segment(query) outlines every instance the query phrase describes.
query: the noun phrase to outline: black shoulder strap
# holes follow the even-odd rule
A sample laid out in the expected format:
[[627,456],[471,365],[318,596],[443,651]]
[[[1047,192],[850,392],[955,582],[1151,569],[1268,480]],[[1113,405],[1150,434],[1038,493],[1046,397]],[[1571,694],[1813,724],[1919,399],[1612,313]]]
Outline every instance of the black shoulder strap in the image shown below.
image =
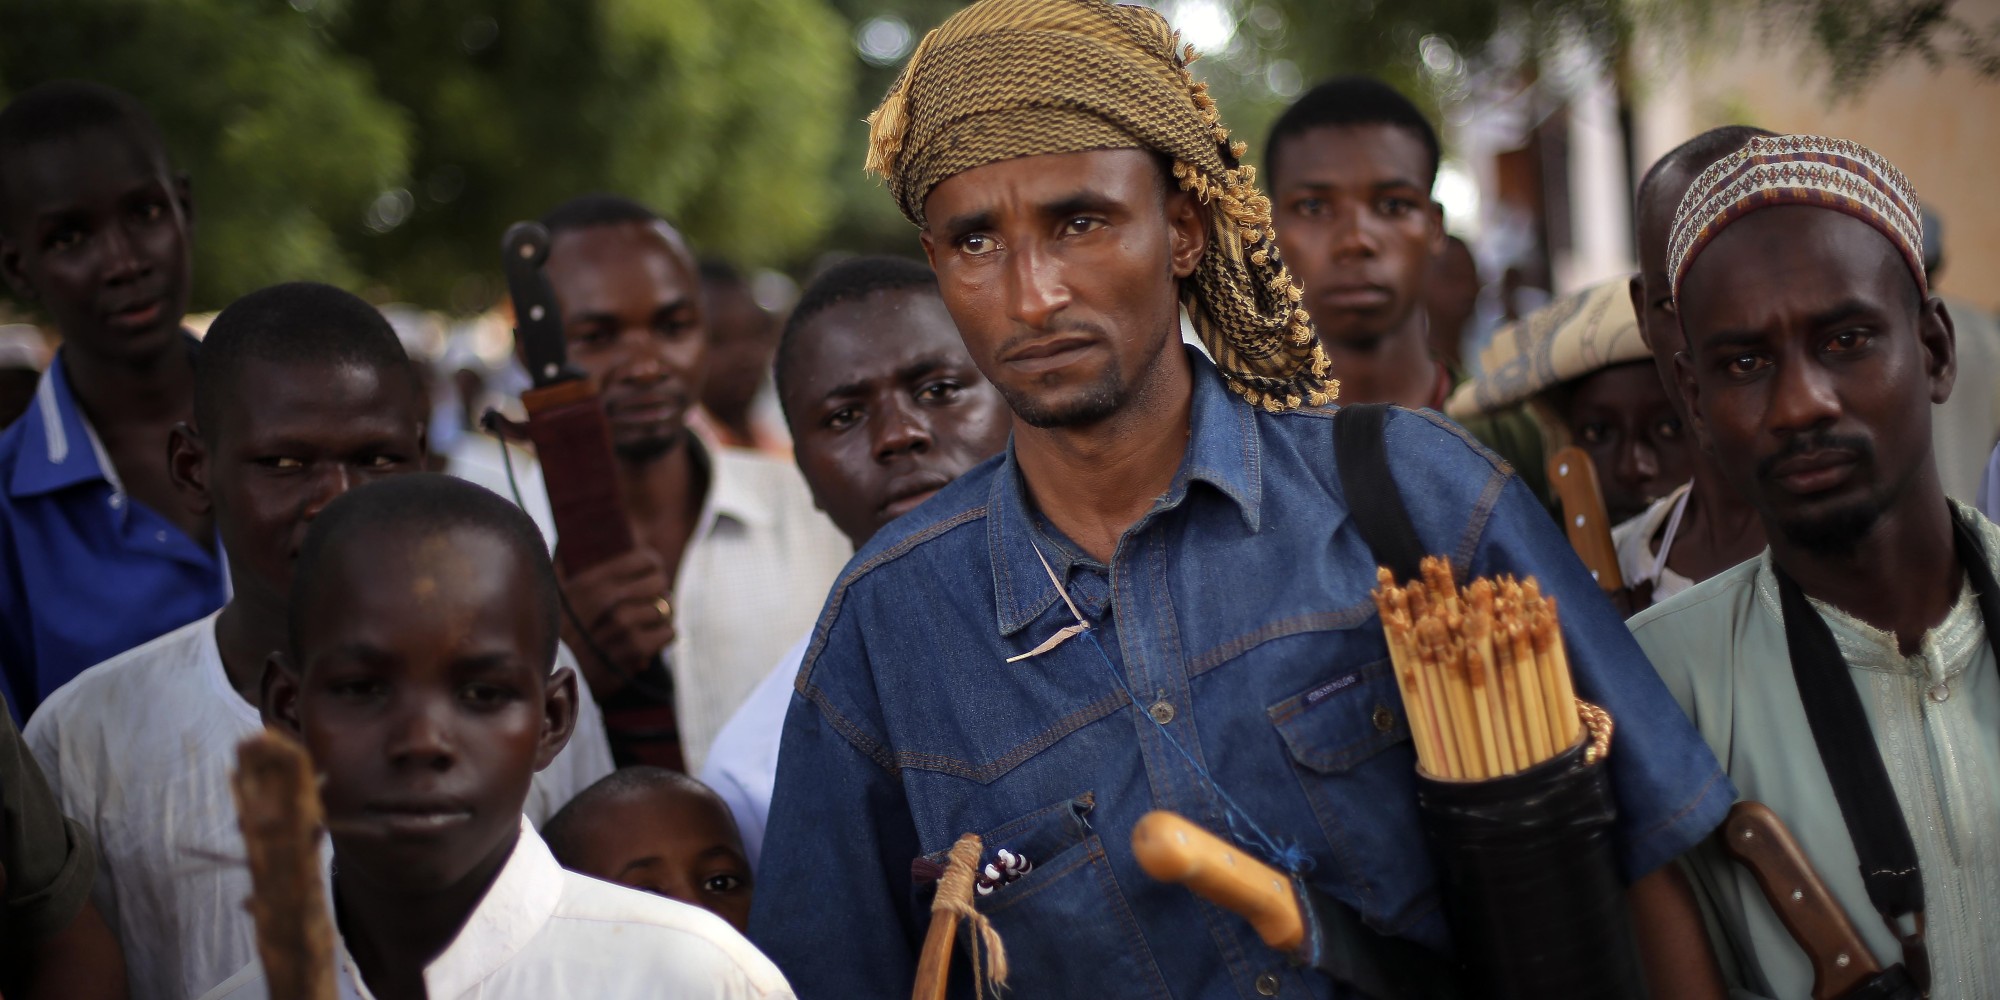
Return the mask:
[[1378,563],[1389,568],[1401,583],[1418,578],[1425,550],[1397,489],[1388,461],[1385,434],[1388,404],[1358,404],[1341,407],[1333,416],[1336,466],[1341,488],[1349,510]]
[[1922,912],[1924,899],[1916,852],[1892,784],[1878,750],[1862,702],[1831,630],[1787,573],[1772,564],[1779,588],[1791,668],[1815,743],[1860,862],[1864,882],[1872,904],[1893,925],[1900,916]]

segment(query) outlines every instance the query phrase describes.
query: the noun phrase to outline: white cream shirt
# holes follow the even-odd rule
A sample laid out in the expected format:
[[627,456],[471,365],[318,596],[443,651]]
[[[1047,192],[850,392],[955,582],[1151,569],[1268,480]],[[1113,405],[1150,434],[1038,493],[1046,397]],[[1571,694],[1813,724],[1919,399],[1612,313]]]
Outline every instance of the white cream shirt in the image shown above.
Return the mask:
[[812,634],[808,632],[789,650],[723,726],[699,772],[699,779],[717,793],[732,811],[753,873],[758,863],[770,812],[783,728],[801,664]]
[[[262,730],[260,714],[229,683],[215,639],[216,614],[208,616],[87,670],[50,696],[24,733],[65,814],[84,826],[98,846],[100,866],[92,897],[121,941],[134,1000],[179,1000],[198,995],[237,971],[254,956],[253,926],[243,906],[251,891],[230,783],[238,743]],[[613,770],[602,719],[585,685],[579,682],[579,721],[570,743],[549,767],[535,776],[524,811],[540,823],[582,789]],[[558,664],[575,666],[566,648],[559,650]]]
[[[782,1000],[795,997],[776,966],[722,919],[703,909],[561,869],[531,825],[524,820],[519,842],[500,872],[459,933],[423,971],[429,1000],[528,998],[723,1000]],[[262,1000],[269,995],[260,968],[253,962],[209,993],[202,1000]],[[341,1000],[373,1000],[342,938],[337,935],[335,955]]]
[[[2000,680],[1974,593],[1968,583],[1946,619],[1926,633],[1917,655],[1904,657],[1895,638],[1821,602],[1813,601],[1844,654],[1919,856],[1936,1000],[2000,997]],[[1766,552],[1632,618],[1633,634],[1725,767],[1743,798],[1763,802],[1784,821],[1875,956],[1884,966],[1902,960],[1900,946],[1868,898],[1855,852],[1799,698],[1787,648],[1778,591]],[[1721,924],[1738,986],[1759,996],[1808,998],[1813,971],[1749,873],[1709,845],[1690,856],[1697,891]],[[2000,528],[1980,518],[1988,560],[2000,555]]]

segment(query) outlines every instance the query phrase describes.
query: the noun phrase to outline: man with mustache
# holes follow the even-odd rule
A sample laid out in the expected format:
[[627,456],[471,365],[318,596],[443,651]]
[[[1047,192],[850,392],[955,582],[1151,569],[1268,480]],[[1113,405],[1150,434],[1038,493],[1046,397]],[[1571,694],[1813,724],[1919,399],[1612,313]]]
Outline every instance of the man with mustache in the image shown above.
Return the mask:
[[[1021,997],[1346,997],[1354,988],[1265,945],[1247,922],[1144,874],[1131,848],[1134,825],[1151,809],[1172,809],[1220,832],[1351,909],[1377,934],[1354,949],[1451,953],[1438,883],[1419,823],[1411,741],[1372,600],[1377,561],[1339,480],[1327,362],[1271,231],[1270,209],[1166,19],[1148,8],[1095,0],[980,0],[927,35],[872,120],[869,162],[915,225],[966,351],[1014,412],[1012,443],[870,538],[831,593],[793,686],[750,931],[806,997],[907,997],[930,918],[930,873],[963,833],[980,834],[995,880],[976,905],[1006,943],[1010,990]],[[1386,409],[1382,444],[1424,550],[1459,554],[1466,573],[1531,575],[1557,596],[1579,687],[1618,718],[1618,749],[1608,757],[1620,813],[1611,837],[1658,996],[1720,996],[1694,900],[1670,863],[1720,823],[1731,789],[1549,518],[1508,468],[1436,412]],[[1181,344],[1183,308],[1208,353]]]
[[[1431,196],[1441,158],[1437,133],[1415,104],[1383,80],[1352,75],[1321,83],[1295,101],[1273,126],[1265,149],[1277,242],[1304,292],[1303,307],[1310,313],[1346,403],[1382,402],[1442,411],[1454,385],[1460,328],[1432,329],[1429,302],[1435,267],[1448,250],[1443,209]],[[1468,417],[1462,425],[1506,460],[1538,496],[1547,496],[1543,438],[1534,418],[1519,407]]]
[[228,595],[212,518],[180,504],[165,461],[172,428],[192,417],[196,340],[181,327],[190,294],[193,215],[190,180],[173,169],[156,125],[132,97],[99,85],[59,80],[25,91],[0,111],[0,270],[9,285],[61,332],[62,346],[37,387],[35,404],[0,437],[0,689],[23,720],[54,690],[91,665],[215,611]]
[[561,309],[572,363],[593,382],[609,418],[621,494],[638,549],[563,581],[570,612],[563,625],[591,687],[603,703],[615,753],[622,762],[670,762],[677,743],[688,771],[697,771],[715,734],[814,617],[852,547],[814,505],[798,473],[787,462],[706,441],[688,423],[700,397],[709,347],[698,268],[680,234],[643,205],[614,195],[588,195],[568,201],[543,218],[552,239],[545,271]]
[[[1847,140],[1801,135],[1753,138],[1696,176],[1674,217],[1666,269],[1686,343],[1677,371],[1698,440],[1756,511],[1770,544],[1763,555],[1702,582],[1632,619],[1634,635],[1747,798],[1764,802],[1787,824],[1880,963],[1903,963],[1933,998],[1986,997],[2000,993],[2000,683],[1994,648],[2000,530],[1973,509],[1946,498],[1931,445],[1933,408],[1950,397],[1956,373],[1952,319],[1925,279],[1916,195],[1905,176],[1875,152]],[[1807,997],[1814,970],[1747,870],[1704,851],[1693,866],[1737,960],[1736,985],[1767,997]]]

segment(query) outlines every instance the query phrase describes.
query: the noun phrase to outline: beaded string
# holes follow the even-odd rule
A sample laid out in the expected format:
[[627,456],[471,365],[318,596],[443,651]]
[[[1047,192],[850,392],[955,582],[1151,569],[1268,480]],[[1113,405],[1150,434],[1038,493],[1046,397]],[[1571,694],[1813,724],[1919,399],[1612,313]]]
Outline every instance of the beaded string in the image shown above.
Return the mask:
[[[1220,785],[1205,766],[1179,741],[1168,727],[1147,713],[1141,712],[1222,804],[1224,819],[1231,837],[1241,845],[1292,876],[1299,877],[1313,869],[1314,861],[1298,843],[1278,840],[1266,832]],[[1064,629],[1029,655],[1045,652],[1072,636],[1083,635],[1096,650],[1107,671],[1136,710],[1139,703],[1123,674],[1111,660],[1096,636],[1095,631],[1080,613],[1040,548],[1030,539],[1042,566],[1076,620],[1075,624]]]

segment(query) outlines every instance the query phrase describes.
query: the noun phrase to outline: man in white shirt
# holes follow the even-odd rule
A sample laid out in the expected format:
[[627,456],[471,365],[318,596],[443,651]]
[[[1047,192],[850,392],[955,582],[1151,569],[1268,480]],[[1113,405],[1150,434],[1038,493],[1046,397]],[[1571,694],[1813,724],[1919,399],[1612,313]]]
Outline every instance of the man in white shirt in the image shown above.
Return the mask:
[[697,770],[720,727],[796,635],[810,627],[852,546],[816,509],[797,473],[782,461],[704,440],[688,421],[700,394],[708,347],[698,271],[680,235],[648,209],[624,198],[595,194],[571,200],[545,216],[551,245],[544,269],[561,309],[571,362],[591,380],[609,417],[618,483],[638,549],[562,581],[575,620],[564,625],[604,713],[619,760]]
[[[776,382],[794,444],[796,460],[815,501],[858,548],[882,527],[1006,446],[1012,414],[972,361],[938,293],[934,274],[925,265],[896,257],[862,257],[826,270],[804,291],[783,332],[776,363]],[[732,808],[753,870],[759,856],[775,778],[780,737],[795,678],[810,635],[808,630],[784,655],[718,735],[700,775]]]
[[[773,965],[720,918],[682,903],[559,871],[546,846],[519,814],[533,773],[551,762],[571,734],[579,682],[571,671],[545,669],[557,643],[559,611],[556,578],[532,521],[492,493],[448,477],[424,474],[376,482],[332,502],[310,530],[301,554],[290,647],[274,658],[264,681],[263,718],[300,739],[318,772],[333,853],[329,879],[340,993],[355,998],[587,997],[596,1000],[645,997],[790,998],[793,993]],[[257,972],[249,970],[215,995],[252,999],[268,993]]]
[[[224,311],[211,328],[197,370],[196,427],[176,429],[171,462],[175,482],[190,506],[214,517],[229,559],[234,594],[222,610],[87,670],[49,697],[25,733],[66,814],[81,823],[98,845],[103,865],[93,896],[125,947],[133,997],[178,999],[198,994],[237,970],[254,952],[250,919],[242,906],[250,890],[229,782],[238,742],[263,729],[254,701],[268,656],[287,643],[290,587],[300,540],[322,506],[354,485],[419,469],[423,452],[423,415],[407,358],[385,320],[367,303],[329,286],[293,283],[251,293]],[[538,779],[528,810],[539,821],[612,767],[599,720],[588,710],[583,731]]]
[[[1675,217],[1667,272],[1686,343],[1679,374],[1698,438],[1759,516],[1770,545],[1760,556],[1713,576],[1630,620],[1637,640],[1745,797],[1766,804],[1787,824],[1838,905],[1882,967],[1899,964],[1936,1000],[2000,996],[2000,662],[1995,655],[2000,530],[1971,508],[1948,500],[1932,445],[1933,410],[1953,393],[1956,376],[1952,317],[1920,269],[1916,192],[1898,169],[1858,143],[1816,136],[1755,137],[1696,176]],[[1788,999],[1814,993],[1815,964],[1787,928],[1809,918],[1789,892],[1773,901],[1750,871],[1709,846],[1690,857],[1694,880],[1718,921],[1737,992]]]

